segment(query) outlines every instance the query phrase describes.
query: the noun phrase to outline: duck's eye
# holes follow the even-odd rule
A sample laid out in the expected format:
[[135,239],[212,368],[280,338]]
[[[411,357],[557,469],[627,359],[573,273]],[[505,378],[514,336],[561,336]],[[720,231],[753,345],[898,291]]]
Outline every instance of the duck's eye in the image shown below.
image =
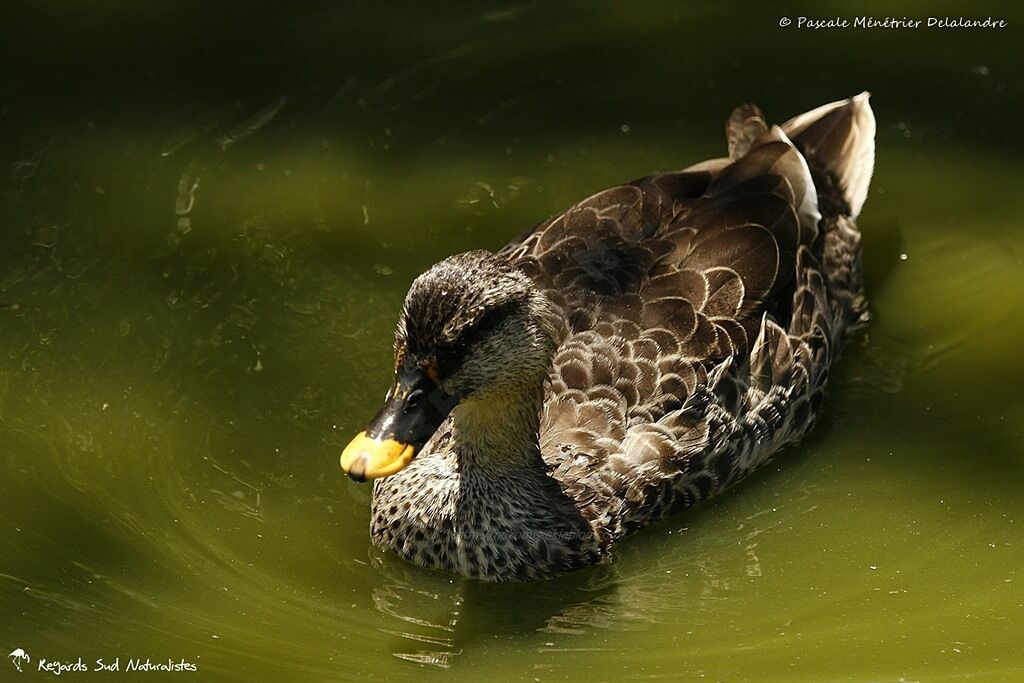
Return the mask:
[[519,301],[510,301],[485,311],[478,320],[477,320],[463,332],[460,341],[461,346],[470,347],[484,339],[503,323],[523,304]]
[[473,326],[472,333],[479,338],[485,336],[491,332],[509,316],[515,304],[513,303],[490,309],[484,313],[478,321]]
[[415,410],[421,405],[424,397],[424,391],[421,389],[417,389],[411,392],[410,392],[406,399],[405,406],[405,410]]

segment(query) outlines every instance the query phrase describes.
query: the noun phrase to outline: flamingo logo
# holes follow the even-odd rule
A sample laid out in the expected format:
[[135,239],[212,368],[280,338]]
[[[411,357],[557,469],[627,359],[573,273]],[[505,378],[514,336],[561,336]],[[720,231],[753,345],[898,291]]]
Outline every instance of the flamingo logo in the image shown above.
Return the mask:
[[22,672],[22,663],[27,664],[31,662],[30,656],[21,648],[17,648],[8,655],[12,662],[19,672]]

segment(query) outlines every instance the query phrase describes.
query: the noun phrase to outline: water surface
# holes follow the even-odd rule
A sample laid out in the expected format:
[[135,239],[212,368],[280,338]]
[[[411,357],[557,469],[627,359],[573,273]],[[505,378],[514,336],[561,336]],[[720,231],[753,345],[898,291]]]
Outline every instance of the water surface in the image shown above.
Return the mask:
[[[490,2],[439,8],[315,5],[252,10],[209,4],[174,13],[165,6],[22,4],[7,23],[0,207],[0,646],[50,658],[186,658],[198,664],[202,680],[781,680],[1013,679],[1024,676],[1024,575],[1021,403],[1024,250],[1019,9],[992,5],[1012,22],[1007,31],[813,32],[780,29],[778,17],[814,13],[809,3],[751,10],[740,5]],[[873,322],[845,356],[833,378],[825,415],[809,440],[728,495],[651,528],[622,545],[610,563],[539,585],[486,586],[416,569],[372,548],[368,539],[369,490],[341,477],[339,450],[374,410],[388,383],[393,325],[408,283],[430,264],[457,250],[499,247],[524,228],[605,186],[723,153],[723,119],[739,101],[758,101],[774,120],[870,88],[879,119],[877,172],[862,219]],[[894,14],[891,5],[846,3],[832,12]],[[939,13],[910,2],[901,14]]]

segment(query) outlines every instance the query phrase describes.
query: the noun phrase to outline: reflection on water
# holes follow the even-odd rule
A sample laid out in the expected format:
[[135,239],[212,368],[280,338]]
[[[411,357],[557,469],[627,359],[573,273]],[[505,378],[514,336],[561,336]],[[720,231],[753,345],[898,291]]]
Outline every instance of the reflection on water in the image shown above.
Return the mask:
[[[245,20],[214,6],[181,15],[157,8],[161,37],[119,8],[22,8],[8,45],[21,56],[0,112],[3,176],[0,182],[0,590],[0,645],[46,658],[186,657],[208,678],[224,680],[694,678],[766,680],[1018,677],[1024,663],[1014,635],[1024,626],[1019,519],[1024,519],[1020,331],[1024,302],[1020,137],[1015,134],[1023,93],[1012,34],[779,33],[773,11],[651,3],[649,15],[617,4],[492,3],[483,9],[341,8],[329,2],[298,10],[271,6]],[[620,547],[610,562],[543,584],[490,586],[419,570],[369,546],[369,489],[351,484],[337,470],[337,453],[385,391],[395,315],[411,279],[453,251],[498,247],[520,231],[600,187],[722,153],[721,122],[734,103],[755,99],[776,119],[867,87],[880,118],[878,171],[862,221],[873,322],[837,368],[825,414],[807,442],[722,499],[647,530]]]

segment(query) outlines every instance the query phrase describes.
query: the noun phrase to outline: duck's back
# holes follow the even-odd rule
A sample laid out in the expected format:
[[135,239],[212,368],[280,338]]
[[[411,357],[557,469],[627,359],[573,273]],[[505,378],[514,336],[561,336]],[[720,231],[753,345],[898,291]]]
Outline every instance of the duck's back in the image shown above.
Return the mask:
[[705,162],[679,172],[658,174],[599,193],[546,222],[502,251],[543,289],[560,314],[552,323],[559,335],[540,433],[542,452],[552,471],[606,544],[672,510],[706,498],[744,476],[808,430],[816,414],[827,374],[850,330],[866,317],[859,265],[860,237],[853,223],[866,195],[874,158],[874,119],[865,95],[811,111],[779,127],[767,127],[755,106],[738,107],[727,124],[730,157]]

